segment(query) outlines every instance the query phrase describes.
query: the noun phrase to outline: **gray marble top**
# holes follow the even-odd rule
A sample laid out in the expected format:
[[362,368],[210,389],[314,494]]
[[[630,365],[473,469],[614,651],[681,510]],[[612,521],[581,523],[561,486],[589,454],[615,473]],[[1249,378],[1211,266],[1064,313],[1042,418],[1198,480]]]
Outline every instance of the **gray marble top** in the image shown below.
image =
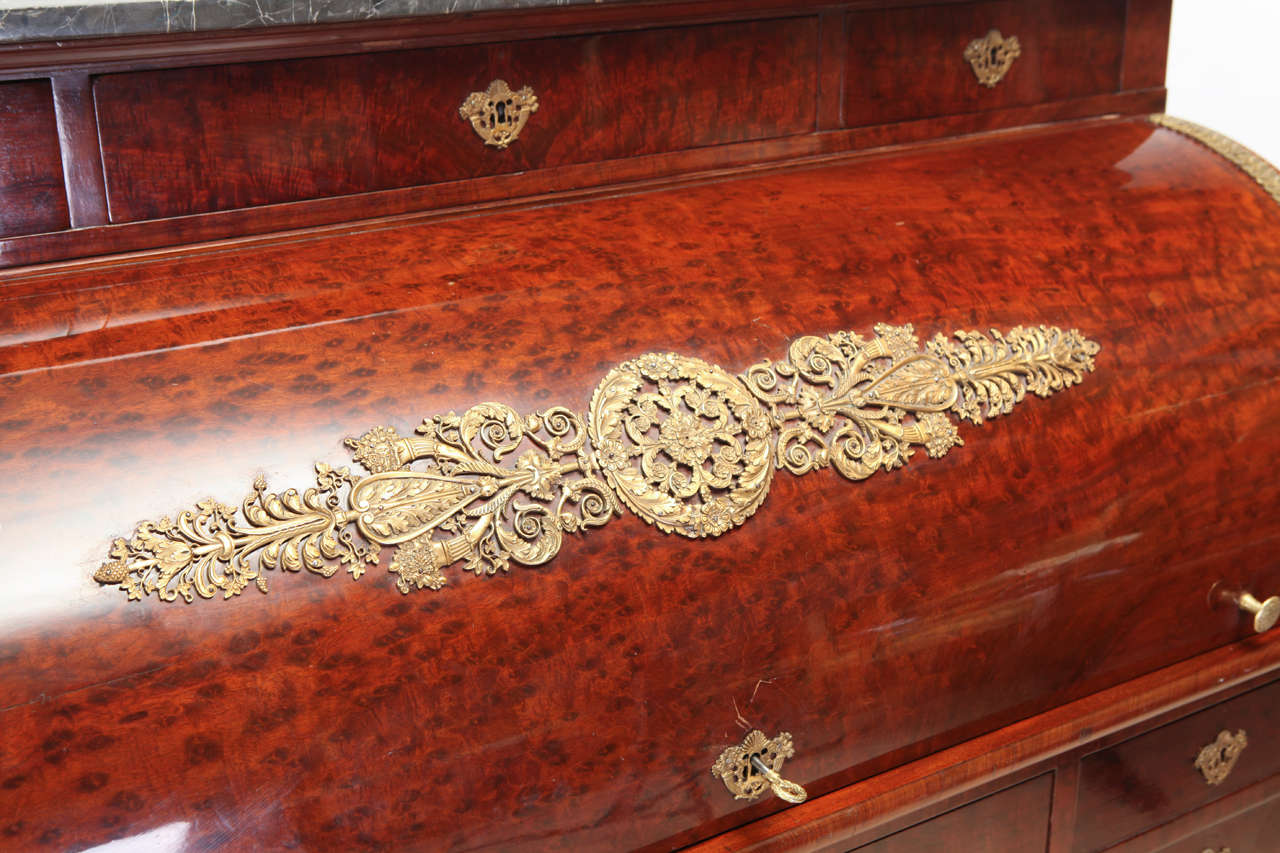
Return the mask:
[[620,0],[45,0],[0,0],[0,42],[55,40],[95,36],[221,30],[325,22],[358,21],[411,16],[436,15],[476,11],[616,2]]

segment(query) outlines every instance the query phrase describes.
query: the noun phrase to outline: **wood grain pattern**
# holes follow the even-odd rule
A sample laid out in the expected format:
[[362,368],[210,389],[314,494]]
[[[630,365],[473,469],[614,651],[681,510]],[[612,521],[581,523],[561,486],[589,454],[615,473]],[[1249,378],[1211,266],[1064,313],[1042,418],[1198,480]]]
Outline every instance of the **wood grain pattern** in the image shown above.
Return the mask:
[[1053,789],[1053,776],[1046,774],[875,842],[855,849],[860,853],[919,853],[927,851],[963,850],[967,853],[1043,853],[1047,844],[1049,807]]
[[[94,81],[112,222],[122,222],[365,192],[809,132],[815,125],[817,18],[787,18],[770,21],[440,49],[102,76]],[[457,110],[470,92],[483,90],[496,77],[535,90],[540,104],[518,141],[503,151],[485,145]]]
[[96,115],[89,74],[77,71],[59,73],[52,78],[52,90],[58,125],[58,133],[71,227],[78,228],[106,224],[108,220],[106,197]]
[[[1123,0],[1036,0],[1027,3],[1006,0],[941,8],[929,7],[850,15],[845,121],[849,127],[945,115],[984,111],[1116,91],[1119,87],[1125,5]],[[994,28],[1020,39],[1021,55],[1003,80],[993,89],[980,85],[963,54],[967,44]]]
[[[1136,739],[1089,756],[1082,762],[1078,808],[1087,818],[1077,832],[1075,851],[1097,851],[1280,772],[1280,752],[1273,747],[1280,739],[1280,683],[1257,690]],[[1230,775],[1220,785],[1210,786],[1193,764],[1199,751],[1222,731],[1246,731],[1250,741]]]
[[[853,10],[886,9],[918,5],[921,0],[850,0],[836,5],[829,0],[648,0],[638,3],[577,4],[566,6],[321,24],[317,26],[274,26],[268,28],[74,39],[62,42],[0,43],[0,81],[34,68],[93,66],[102,71],[181,67],[309,56],[322,56],[610,31],[649,29],[664,26],[748,20],[780,15],[813,14],[836,7]],[[931,0],[936,6],[965,3],[972,0]]]
[[1126,89],[1137,89],[1163,85],[1165,79],[1172,0],[1128,0],[1125,35],[1124,64],[1121,80],[1122,87]]
[[1224,849],[1241,851],[1266,850],[1275,846],[1276,833],[1280,828],[1276,822],[1280,812],[1280,776],[1275,776],[1234,793],[1227,795],[1187,815],[1111,848],[1107,853],[1202,853],[1206,848],[1218,853]]
[[1159,850],[1155,853],[1201,853],[1208,848],[1214,851],[1263,851],[1275,848],[1280,837],[1280,795],[1254,809]]
[[237,210],[4,239],[0,238],[0,269],[59,260],[201,242],[347,222],[356,219],[396,216],[422,220],[412,212],[455,208],[480,205],[541,204],[549,200],[544,194],[557,193],[560,201],[609,191],[611,186],[625,182],[630,190],[640,190],[666,176],[692,174],[699,177],[710,171],[751,171],[766,163],[816,157],[1025,125],[1112,114],[1146,115],[1164,110],[1165,92],[1163,88],[979,113],[710,147],[597,163],[572,165],[524,173]]
[[[0,268],[182,244],[660,177],[1083,116],[1149,113],[1163,109],[1163,54],[1168,28],[1158,3],[1134,0],[1125,18],[1119,1],[970,3],[936,0],[929,11],[908,0],[860,0],[833,6],[813,2],[689,0],[476,14],[261,30],[79,40],[58,44],[0,45],[0,79],[51,75],[57,79],[71,215],[53,225],[0,239]],[[553,77],[554,102],[533,119],[542,134],[503,153],[477,147],[442,88],[468,92],[492,78],[467,76],[477,69],[539,82]],[[946,50],[970,39],[986,9],[1048,34],[1016,94],[976,94],[965,65],[945,59]],[[107,226],[104,178],[93,103],[82,88],[86,78],[98,81],[116,223]],[[859,116],[856,131],[841,131],[847,99],[871,97],[886,109],[880,117]],[[939,99],[944,112],[913,119],[920,97]],[[1113,74],[1123,37],[1125,92],[1117,92]],[[611,99],[596,90],[607,84],[626,94]],[[915,29],[906,39],[891,28],[905,22]]]
[[[735,829],[689,848],[690,853],[823,853],[849,849],[889,835],[1024,780],[1054,772],[1054,810],[1049,849],[1053,853],[1071,848],[1060,843],[1070,838],[1075,825],[1058,826],[1062,800],[1076,800],[1075,772],[1082,754],[1098,751],[1099,744],[1122,742],[1274,680],[1280,668],[1280,641],[1225,647],[1069,703]],[[1228,818],[1259,801],[1252,787],[1193,813],[1206,815],[1191,830]],[[1143,853],[1151,848],[1138,845],[1124,853]],[[1189,834],[1185,832],[1162,837],[1165,842]]]
[[0,83],[0,236],[13,236],[65,228],[69,224],[50,83],[47,79]]
[[[777,810],[778,803],[734,804],[707,769],[738,732],[737,713],[763,729],[793,731],[799,752],[787,769],[816,795],[1245,636],[1243,618],[1205,603],[1211,578],[1262,590],[1280,586],[1280,569],[1267,563],[1277,523],[1251,511],[1280,500],[1279,485],[1255,460],[1280,454],[1269,415],[1280,402],[1273,337],[1280,258],[1273,202],[1236,170],[1193,142],[1137,121],[1009,135],[949,149],[849,160],[566,204],[192,251],[185,256],[115,261],[18,277],[3,290],[4,327],[21,332],[2,353],[26,352],[26,369],[0,376],[0,474],[23,489],[0,495],[7,540],[0,696],[6,798],[21,808],[4,828],[15,846],[82,846],[186,821],[193,847],[374,849],[392,839],[436,850],[512,846],[584,850],[681,844]],[[783,350],[799,334],[866,328],[878,320],[915,321],[921,334],[1037,321],[1076,325],[1104,344],[1099,373],[1071,391],[964,434],[968,447],[856,485],[834,475],[781,478],[752,522],[720,540],[693,542],[660,535],[630,515],[565,546],[551,565],[495,578],[462,578],[445,593],[401,598],[381,569],[360,581],[274,576],[272,594],[182,608],[132,605],[88,580],[111,535],[209,494],[235,501],[258,472],[280,485],[305,482],[314,459],[340,460],[339,439],[382,421],[407,430],[422,416],[494,398],[528,411],[558,403],[580,408],[608,366],[649,349],[673,349],[735,369]],[[79,352],[48,345],[78,321]]]

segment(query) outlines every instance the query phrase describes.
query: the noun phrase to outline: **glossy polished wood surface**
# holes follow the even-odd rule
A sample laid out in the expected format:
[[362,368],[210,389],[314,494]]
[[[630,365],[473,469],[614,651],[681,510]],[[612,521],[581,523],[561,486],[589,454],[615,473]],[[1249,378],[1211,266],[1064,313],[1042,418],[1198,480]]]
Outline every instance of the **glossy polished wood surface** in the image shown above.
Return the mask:
[[1280,777],[1274,777],[1189,815],[1187,819],[1176,821],[1112,849],[1107,853],[1204,853],[1207,849],[1212,853],[1262,851],[1275,849],[1280,835]]
[[[1031,0],[1023,3],[1004,0],[939,8],[926,6],[892,11],[850,15],[845,120],[851,126],[982,111],[1111,92],[1120,89],[1120,64],[1124,49],[1125,0]],[[1019,40],[1022,53],[997,86],[980,86],[963,54],[970,41],[984,37],[992,28]]]
[[1046,774],[915,826],[871,844],[856,848],[857,853],[922,853],[926,851],[964,850],[968,853],[1044,853],[1048,835],[1049,801],[1053,791],[1053,776]]
[[[95,81],[111,220],[121,222],[350,194],[803,133],[814,129],[817,17],[810,17],[499,44],[109,75]],[[502,151],[486,145],[457,111],[470,92],[483,91],[494,78],[533,88],[540,105],[517,141]]]
[[0,236],[12,236],[66,228],[69,224],[51,87],[47,80],[0,83]]
[[[73,848],[180,824],[191,848],[452,848],[613,849],[688,842],[781,807],[735,803],[708,770],[717,753],[741,737],[737,715],[767,731],[791,730],[799,750],[786,771],[816,795],[1033,713],[1246,636],[1244,617],[1205,601],[1216,577],[1266,593],[1280,587],[1273,551],[1279,485],[1259,461],[1280,455],[1275,346],[1280,256],[1275,202],[1222,159],[1178,135],[1132,120],[1007,135],[890,157],[851,159],[555,206],[347,231],[3,276],[0,474],[17,487],[0,496],[6,536],[0,735],[11,843]],[[492,578],[457,577],[444,592],[401,597],[382,569],[361,579],[273,576],[271,593],[180,606],[130,602],[89,580],[112,536],[209,495],[237,501],[260,472],[275,486],[306,484],[314,460],[341,461],[340,438],[383,422],[407,431],[423,416],[497,399],[526,412],[558,403],[580,409],[609,366],[649,349],[676,350],[740,370],[804,334],[869,328],[877,321],[914,322],[920,334],[1041,322],[1077,326],[1103,345],[1097,370],[1080,386],[963,434],[967,446],[855,485],[829,472],[777,479],[764,506],[742,529],[710,542],[666,537],[629,515],[565,545],[550,565]]]
[[[835,6],[803,0],[657,0],[367,22],[28,44],[0,44],[0,79],[53,90],[57,134],[0,140],[0,156],[38,156],[65,167],[65,200],[39,211],[53,217],[0,236],[0,268],[264,233],[656,179],[1074,118],[1150,114],[1164,107],[1163,71],[1169,0],[1088,0],[1017,0],[978,4],[946,0],[850,0]],[[462,98],[498,77],[536,89],[542,105],[517,143],[503,152],[483,145],[456,112]],[[961,56],[967,42],[994,24],[1017,29],[1028,50],[1014,74],[993,90],[980,85]]]
[[[1098,851],[1212,801],[1280,773],[1280,682],[1257,690],[1130,741],[1089,756],[1082,762],[1078,809],[1090,818],[1076,835],[1076,851]],[[1217,785],[1210,785],[1193,765],[1200,748],[1212,743],[1221,731],[1245,731],[1249,741],[1227,778]]]

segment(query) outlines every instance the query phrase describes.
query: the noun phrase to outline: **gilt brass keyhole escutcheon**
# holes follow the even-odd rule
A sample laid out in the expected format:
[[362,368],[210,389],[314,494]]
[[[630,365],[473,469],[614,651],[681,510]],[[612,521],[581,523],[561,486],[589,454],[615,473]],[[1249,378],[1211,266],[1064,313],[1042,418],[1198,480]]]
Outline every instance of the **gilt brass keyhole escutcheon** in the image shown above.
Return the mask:
[[1239,730],[1234,734],[1224,729],[1218,735],[1215,741],[1203,747],[1198,754],[1193,766],[1202,773],[1208,785],[1219,785],[1229,776],[1248,744],[1248,739],[1244,730]]
[[503,150],[518,138],[530,115],[538,110],[539,105],[537,97],[528,85],[514,92],[503,79],[493,80],[485,91],[471,93],[459,108],[459,113],[462,118],[469,121],[475,131],[487,145]]
[[964,57],[969,63],[980,84],[989,88],[995,87],[1005,76],[1021,53],[1021,44],[1016,36],[1004,37],[998,29],[992,29],[984,37],[971,41],[964,51]]
[[785,760],[795,754],[790,733],[784,732],[771,739],[755,729],[747,735],[741,745],[728,747],[718,758],[712,768],[712,774],[719,776],[736,799],[754,799],[768,791],[788,802],[801,803],[807,799],[807,793],[803,787],[782,777],[779,772]]

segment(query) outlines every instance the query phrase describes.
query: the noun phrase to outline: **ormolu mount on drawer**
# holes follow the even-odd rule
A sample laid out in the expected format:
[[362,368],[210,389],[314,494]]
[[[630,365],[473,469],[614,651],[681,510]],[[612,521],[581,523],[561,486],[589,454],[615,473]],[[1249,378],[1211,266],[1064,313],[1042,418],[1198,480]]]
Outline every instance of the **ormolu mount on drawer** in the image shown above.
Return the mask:
[[370,477],[318,463],[316,487],[271,494],[261,476],[239,509],[209,498],[175,517],[140,523],[131,539],[117,539],[95,579],[119,586],[134,600],[154,592],[165,601],[238,595],[250,582],[267,591],[262,569],[308,570],[329,577],[342,565],[357,579],[383,546],[397,546],[390,567],[402,592],[445,585],[443,569],[457,562],[478,575],[547,562],[559,552],[563,535],[601,526],[625,506],[661,530],[693,538],[716,537],[745,522],[764,501],[777,467],[798,475],[830,465],[852,481],[904,465],[919,444],[934,458],[963,443],[946,411],[975,424],[1007,412],[1029,391],[1043,397],[1081,381],[1100,347],[1074,330],[1040,326],[999,333],[957,332],[953,341],[939,334],[921,349],[911,326],[877,325],[870,339],[851,332],[794,340],[785,361],[762,361],[736,376],[701,360],[672,353],[648,353],[610,370],[593,395],[588,418],[563,406],[524,416],[501,403],[483,402],[462,413],[427,418],[411,438],[382,425],[347,443]]

